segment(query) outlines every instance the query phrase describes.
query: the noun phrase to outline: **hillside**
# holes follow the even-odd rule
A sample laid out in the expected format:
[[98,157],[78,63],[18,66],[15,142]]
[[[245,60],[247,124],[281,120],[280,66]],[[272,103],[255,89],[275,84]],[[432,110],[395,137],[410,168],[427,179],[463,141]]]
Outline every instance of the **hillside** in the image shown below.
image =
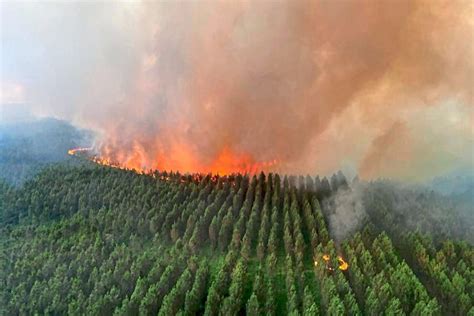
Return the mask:
[[50,118],[32,119],[28,121],[23,121],[11,123],[0,123],[0,178],[13,185],[19,185],[36,174],[44,167],[51,164],[68,160],[67,150],[90,142],[92,133],[88,131],[78,129],[67,122]]
[[[463,315],[474,313],[474,250],[471,238],[472,218],[456,211],[453,202],[434,192],[405,187],[386,181],[348,184],[340,172],[329,180],[310,177],[285,177],[273,174],[250,177],[239,175],[228,177],[195,176],[163,173],[141,174],[129,171],[86,164],[81,166],[56,166],[47,168],[21,187],[15,188],[5,183],[0,184],[1,260],[0,314],[141,315],[238,315],[344,315]],[[344,218],[352,213],[358,216]]]

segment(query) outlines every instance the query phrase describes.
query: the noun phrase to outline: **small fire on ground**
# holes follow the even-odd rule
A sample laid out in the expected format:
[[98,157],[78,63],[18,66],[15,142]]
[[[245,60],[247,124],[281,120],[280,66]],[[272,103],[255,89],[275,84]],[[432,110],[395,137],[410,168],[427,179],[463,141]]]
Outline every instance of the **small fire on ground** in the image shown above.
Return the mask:
[[[339,270],[346,271],[349,267],[349,265],[341,256],[337,256],[339,267],[338,265]],[[324,254],[322,257],[322,258],[324,261],[327,269],[331,271],[334,271],[334,268],[329,265],[330,257],[328,254]],[[317,266],[319,261],[315,260],[314,263],[315,266]]]

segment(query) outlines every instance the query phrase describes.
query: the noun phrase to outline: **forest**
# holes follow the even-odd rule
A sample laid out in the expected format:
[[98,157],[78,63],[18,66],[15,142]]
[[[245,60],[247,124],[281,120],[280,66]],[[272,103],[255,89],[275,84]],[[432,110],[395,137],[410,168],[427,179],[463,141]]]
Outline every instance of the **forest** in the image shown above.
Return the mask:
[[73,0],[0,0],[0,316],[196,316],[320,316],[474,316],[474,0]]
[[[474,315],[474,249],[472,243],[472,210],[457,207],[453,201],[431,190],[409,187],[386,180],[369,182],[349,181],[340,172],[328,178],[271,174],[215,176],[197,174],[193,175],[153,171],[146,173],[100,166],[90,162],[66,163],[50,165],[18,187],[6,181],[0,182],[0,315],[7,315],[383,315]],[[338,227],[356,220],[350,217],[359,202],[364,210],[352,227]],[[340,204],[340,196],[347,198]]]

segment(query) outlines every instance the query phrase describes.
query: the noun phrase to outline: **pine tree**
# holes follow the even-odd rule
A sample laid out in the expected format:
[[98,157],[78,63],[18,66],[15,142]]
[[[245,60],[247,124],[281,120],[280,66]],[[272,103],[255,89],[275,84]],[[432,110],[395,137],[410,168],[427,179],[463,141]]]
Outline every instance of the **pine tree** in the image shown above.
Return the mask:
[[246,310],[246,315],[252,316],[256,315],[260,315],[260,311],[259,304],[257,297],[254,292],[251,296],[247,303]]

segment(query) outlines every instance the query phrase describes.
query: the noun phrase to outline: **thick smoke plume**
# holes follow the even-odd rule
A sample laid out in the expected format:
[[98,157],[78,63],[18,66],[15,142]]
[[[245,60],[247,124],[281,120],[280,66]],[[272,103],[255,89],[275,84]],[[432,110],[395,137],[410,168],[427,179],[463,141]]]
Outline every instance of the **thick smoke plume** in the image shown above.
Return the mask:
[[39,113],[71,118],[77,123],[102,131],[96,145],[102,155],[132,167],[190,171],[230,172],[255,168],[291,173],[327,173],[336,169],[352,170],[367,178],[382,176],[417,179],[459,167],[472,167],[473,129],[473,1],[405,1],[268,1],[101,3],[38,4],[2,3],[2,82],[24,85],[25,102],[31,103]]

